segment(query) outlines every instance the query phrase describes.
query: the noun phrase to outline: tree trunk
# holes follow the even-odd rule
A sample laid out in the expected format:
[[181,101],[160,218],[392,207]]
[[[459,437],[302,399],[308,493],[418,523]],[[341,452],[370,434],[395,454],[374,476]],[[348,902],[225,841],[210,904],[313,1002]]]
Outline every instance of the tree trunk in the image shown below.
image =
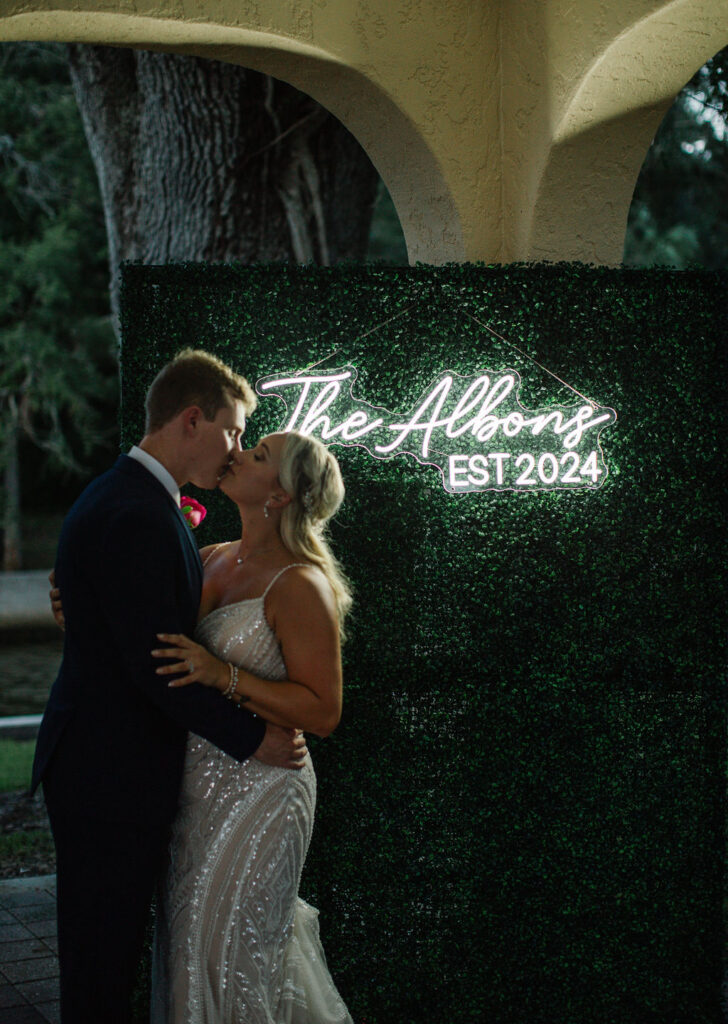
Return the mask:
[[20,570],[22,566],[20,516],[20,484],[18,444],[20,434],[17,409],[13,401],[9,409],[9,415],[6,423],[5,450],[2,461],[4,478],[3,553],[3,571],[11,572]]
[[68,51],[74,88],[101,188],[108,232],[113,314],[118,315],[118,265],[124,259],[153,264],[178,261],[297,261],[330,265],[342,260],[361,260],[365,254],[378,177],[366,154],[346,129],[319,104],[285,83],[240,67],[193,57],[73,44]]

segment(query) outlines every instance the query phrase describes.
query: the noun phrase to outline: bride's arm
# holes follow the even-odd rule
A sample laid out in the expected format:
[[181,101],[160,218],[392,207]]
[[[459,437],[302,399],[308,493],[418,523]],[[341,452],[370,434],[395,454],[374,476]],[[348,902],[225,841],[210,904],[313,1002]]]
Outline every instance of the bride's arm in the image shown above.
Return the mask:
[[[242,669],[237,669],[237,685],[230,695],[232,699],[276,725],[299,728],[323,737],[330,734],[339,722],[342,702],[342,680],[339,635],[333,595],[325,578],[317,571],[291,569],[286,575],[285,586],[274,587],[267,600],[266,615],[280,642],[288,677],[281,681],[264,680]],[[181,635],[159,634],[159,639],[172,646],[152,652],[157,657],[178,659],[175,663],[157,669],[158,675],[187,673],[169,683],[172,688],[195,682],[226,692],[234,679],[229,666],[198,644]]]

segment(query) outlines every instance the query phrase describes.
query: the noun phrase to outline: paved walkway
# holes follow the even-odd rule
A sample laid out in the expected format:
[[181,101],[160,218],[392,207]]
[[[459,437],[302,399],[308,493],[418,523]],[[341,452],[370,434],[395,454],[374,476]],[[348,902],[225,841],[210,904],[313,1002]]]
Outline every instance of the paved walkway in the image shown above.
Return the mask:
[[59,1021],[58,966],[55,909],[55,875],[41,877],[0,880],[0,1020],[5,1024],[46,1024]]
[[[46,1024],[60,1021],[59,1004],[55,893],[55,875],[0,880],[0,1021],[4,1024]],[[46,629],[51,640],[44,642],[34,638],[32,645],[3,651],[2,676],[11,676],[14,665],[20,678],[9,680],[15,697],[22,697],[22,711],[41,710],[60,658],[59,641],[54,634],[55,626],[48,604],[48,571],[0,573],[0,630]],[[21,685],[38,692],[38,706],[27,701],[27,694],[16,694]],[[14,713],[15,707],[8,707],[3,714]],[[34,721],[31,733],[38,727]]]

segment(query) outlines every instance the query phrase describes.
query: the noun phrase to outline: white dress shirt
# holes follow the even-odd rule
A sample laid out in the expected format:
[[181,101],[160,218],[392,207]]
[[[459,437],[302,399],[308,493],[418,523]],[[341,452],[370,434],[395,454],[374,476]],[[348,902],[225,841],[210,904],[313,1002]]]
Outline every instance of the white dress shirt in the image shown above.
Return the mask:
[[128,453],[129,457],[137,461],[147,469],[166,489],[179,508],[181,501],[181,496],[180,491],[175,480],[161,462],[137,446],[133,446]]

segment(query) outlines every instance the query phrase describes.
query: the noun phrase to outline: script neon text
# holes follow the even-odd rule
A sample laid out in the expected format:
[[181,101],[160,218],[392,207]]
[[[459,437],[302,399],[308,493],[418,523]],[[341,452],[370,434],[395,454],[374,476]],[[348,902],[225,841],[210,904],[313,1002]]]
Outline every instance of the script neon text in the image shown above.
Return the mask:
[[[598,440],[600,430],[617,420],[614,410],[588,403],[529,411],[518,402],[519,376],[513,369],[499,374],[488,371],[467,378],[450,372],[443,373],[404,417],[353,397],[352,388],[358,372],[349,366],[318,374],[272,375],[257,382],[259,394],[279,396],[289,408],[281,430],[315,435],[326,443],[363,446],[374,457],[387,458],[406,453],[422,462],[439,467],[447,490],[586,488],[600,487],[607,474]],[[483,445],[493,440],[500,450],[483,450]]]

